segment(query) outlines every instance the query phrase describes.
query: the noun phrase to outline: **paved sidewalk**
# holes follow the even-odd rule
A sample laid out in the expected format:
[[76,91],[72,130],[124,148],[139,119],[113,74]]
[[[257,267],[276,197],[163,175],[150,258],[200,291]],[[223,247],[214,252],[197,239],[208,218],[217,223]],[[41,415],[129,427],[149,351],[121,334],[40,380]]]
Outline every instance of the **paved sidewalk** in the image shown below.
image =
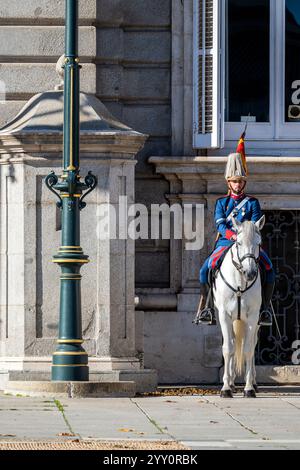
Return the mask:
[[42,398],[16,397],[0,394],[0,444],[9,441],[61,441],[78,439],[83,442],[92,440],[133,441],[175,441],[191,449],[300,449],[300,388],[293,389],[281,387],[279,394],[277,389],[269,388],[260,393],[257,399],[244,399],[240,392],[232,399],[222,399],[217,395],[163,396],[127,398],[79,399],[62,399],[58,400]]

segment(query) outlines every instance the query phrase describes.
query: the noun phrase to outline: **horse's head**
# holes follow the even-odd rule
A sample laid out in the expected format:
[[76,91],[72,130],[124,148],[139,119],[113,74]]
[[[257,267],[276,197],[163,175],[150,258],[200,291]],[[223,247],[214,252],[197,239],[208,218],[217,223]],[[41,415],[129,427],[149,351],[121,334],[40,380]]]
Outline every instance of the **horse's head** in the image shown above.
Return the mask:
[[237,239],[235,245],[237,267],[244,276],[246,281],[250,282],[254,280],[257,274],[259,258],[259,251],[261,243],[261,235],[260,233],[265,223],[265,216],[263,216],[255,223],[250,221],[246,221],[242,223],[234,219],[233,220],[233,225],[237,233]]

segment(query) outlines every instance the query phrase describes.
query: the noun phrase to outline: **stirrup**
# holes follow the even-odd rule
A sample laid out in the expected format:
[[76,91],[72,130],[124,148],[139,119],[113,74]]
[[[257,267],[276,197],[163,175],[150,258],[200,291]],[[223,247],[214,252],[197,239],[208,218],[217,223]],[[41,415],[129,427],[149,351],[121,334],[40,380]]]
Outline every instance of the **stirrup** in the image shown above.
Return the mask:
[[260,314],[259,318],[258,325],[263,326],[272,326],[273,323],[272,318],[272,314],[268,309],[264,309]]
[[207,324],[211,326],[217,325],[216,324],[215,312],[213,308],[207,307],[209,308],[204,308],[202,311],[197,314],[195,319],[193,321],[196,325],[203,324]]

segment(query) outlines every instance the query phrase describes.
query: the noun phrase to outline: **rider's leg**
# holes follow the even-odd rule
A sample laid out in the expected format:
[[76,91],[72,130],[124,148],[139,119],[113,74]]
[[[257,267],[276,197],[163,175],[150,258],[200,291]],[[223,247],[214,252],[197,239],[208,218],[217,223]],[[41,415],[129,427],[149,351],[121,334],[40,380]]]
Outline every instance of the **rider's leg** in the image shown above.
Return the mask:
[[272,326],[272,313],[270,307],[271,300],[275,284],[275,273],[271,262],[267,254],[261,249],[261,261],[260,265],[262,266],[265,271],[265,282],[262,286],[262,303],[259,320],[259,325],[264,326]]
[[271,326],[272,324],[272,314],[270,306],[271,301],[274,289],[275,281],[275,275],[274,278],[270,276],[270,277],[262,288],[262,306],[259,319],[259,324],[263,326]]
[[215,314],[211,292],[208,283],[208,276],[209,268],[208,264],[209,262],[209,257],[204,263],[200,271],[200,300],[195,320],[193,321],[196,323],[204,323],[212,325],[216,324]]

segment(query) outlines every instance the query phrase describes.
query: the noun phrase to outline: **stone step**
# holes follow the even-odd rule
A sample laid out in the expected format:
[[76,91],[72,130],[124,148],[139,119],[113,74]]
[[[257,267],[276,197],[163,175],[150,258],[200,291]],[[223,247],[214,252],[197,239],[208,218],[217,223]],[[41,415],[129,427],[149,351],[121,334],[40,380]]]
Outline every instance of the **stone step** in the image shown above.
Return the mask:
[[134,381],[104,382],[62,382],[40,381],[34,381],[30,382],[26,381],[9,381],[3,393],[15,395],[23,395],[33,397],[78,398],[94,398],[117,397],[134,397],[136,393],[136,387]]
[[[157,371],[150,369],[140,369],[136,371],[132,370],[124,370],[102,371],[95,372],[90,369],[89,376],[90,382],[103,382],[107,383],[116,382],[135,382],[136,386],[136,392],[139,393],[151,392],[155,390],[157,386]],[[15,382],[20,381],[27,382],[36,381],[38,382],[51,381],[51,373],[44,371],[25,370],[23,371],[9,371],[8,378],[9,382]]]

